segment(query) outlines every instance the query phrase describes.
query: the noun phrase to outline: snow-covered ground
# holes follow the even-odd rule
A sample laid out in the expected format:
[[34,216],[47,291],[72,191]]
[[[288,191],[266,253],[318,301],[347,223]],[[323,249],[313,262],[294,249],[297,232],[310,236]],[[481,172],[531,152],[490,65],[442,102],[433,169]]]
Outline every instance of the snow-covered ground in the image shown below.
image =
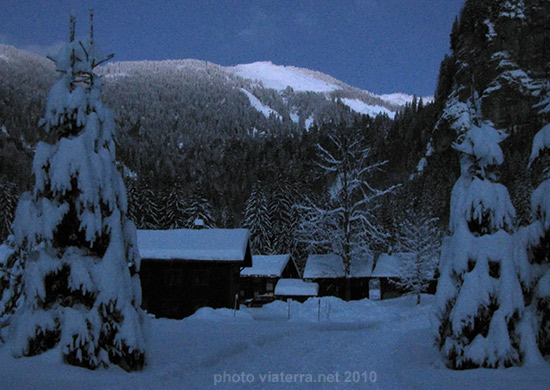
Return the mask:
[[0,389],[262,389],[484,389],[543,389],[550,383],[550,366],[493,370],[452,371],[443,367],[434,348],[430,320],[433,297],[423,296],[422,306],[414,306],[414,296],[376,302],[365,300],[346,303],[336,298],[311,299],[302,304],[292,302],[288,319],[289,308],[287,303],[277,301],[262,308],[241,310],[234,316],[232,310],[203,308],[191,317],[183,320],[156,319],[151,321],[150,361],[143,372],[129,374],[118,368],[93,371],[61,364],[58,349],[33,358],[13,359],[7,346],[0,347]]

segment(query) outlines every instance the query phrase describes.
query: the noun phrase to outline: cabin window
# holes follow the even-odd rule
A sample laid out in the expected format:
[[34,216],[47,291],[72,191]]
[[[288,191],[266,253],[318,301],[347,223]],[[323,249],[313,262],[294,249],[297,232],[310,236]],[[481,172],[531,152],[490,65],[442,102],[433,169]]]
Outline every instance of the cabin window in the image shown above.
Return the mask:
[[269,292],[273,292],[273,283],[271,282],[267,282],[266,285],[266,291]]

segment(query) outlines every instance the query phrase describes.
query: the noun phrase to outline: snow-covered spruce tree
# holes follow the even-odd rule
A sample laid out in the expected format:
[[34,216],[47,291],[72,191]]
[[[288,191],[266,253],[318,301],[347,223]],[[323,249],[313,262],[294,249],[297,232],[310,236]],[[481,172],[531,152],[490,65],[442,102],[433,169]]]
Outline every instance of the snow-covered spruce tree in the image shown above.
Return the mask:
[[13,219],[18,196],[16,187],[13,183],[7,182],[0,182],[0,242],[4,241],[8,236],[11,232],[11,226]]
[[17,207],[13,226],[16,245],[23,268],[21,297],[10,319],[10,342],[14,357],[32,356],[57,347],[65,362],[92,369],[113,363],[129,371],[142,369],[145,361],[144,312],[140,309],[141,295],[138,273],[139,261],[134,224],[126,218],[127,202],[122,176],[115,167],[114,116],[100,101],[101,81],[94,73],[94,68],[109,58],[101,55],[93,40],[93,26],[88,39],[74,40],[75,20],[74,14],[71,18],[69,42],[53,59],[60,77],[49,92],[43,126],[55,143],[38,142],[33,163],[34,191],[23,195]]
[[522,363],[524,355],[521,345],[521,324],[524,308],[523,294],[518,272],[520,267],[514,256],[514,239],[511,234],[514,228],[515,211],[511,203],[508,191],[505,186],[495,182],[495,176],[490,171],[491,166],[502,164],[504,158],[499,143],[507,137],[505,133],[495,129],[490,122],[481,121],[478,99],[474,97],[474,104],[469,104],[470,120],[469,128],[452,147],[461,152],[461,175],[453,187],[451,201],[450,229],[452,236],[446,238],[443,243],[440,264],[441,275],[438,282],[436,298],[438,325],[437,344],[448,367],[455,369],[508,367]]
[[137,217],[138,211],[138,194],[137,183],[135,179],[131,178],[126,178],[125,182],[125,186],[127,195],[127,217],[136,223],[138,216]]
[[134,204],[135,223],[139,229],[159,229],[161,226],[161,215],[157,193],[152,190],[146,179],[144,179],[139,182],[137,189],[137,193],[134,199],[135,205]]
[[251,238],[251,244],[253,252],[258,254],[267,254],[271,253],[271,248],[270,235],[272,228],[268,207],[268,201],[261,182],[256,182],[253,187],[250,195],[246,202],[244,215],[243,226],[250,230]]
[[224,202],[221,207],[221,209],[219,213],[218,222],[219,220],[219,226],[222,228],[230,228],[232,227],[232,223],[231,212],[227,204],[227,203]]
[[269,204],[268,211],[272,229],[270,233],[271,239],[270,238],[272,252],[280,254],[292,252],[297,219],[292,219],[292,207],[294,203],[293,189],[289,183],[279,180],[274,186],[269,199]]
[[11,316],[12,316],[19,304],[22,293],[23,285],[22,281],[24,268],[20,248],[17,252],[13,235],[11,234],[3,244],[7,247],[4,251],[0,252],[0,342],[4,342],[7,337],[6,331],[10,323]]
[[374,244],[384,240],[388,237],[378,225],[369,209],[373,207],[375,199],[392,191],[394,187],[382,190],[375,189],[368,182],[369,176],[386,162],[368,163],[370,148],[364,146],[359,131],[342,123],[329,134],[330,144],[328,148],[318,145],[318,164],[324,174],[333,175],[333,184],[329,189],[324,202],[320,204],[308,198],[301,207],[303,216],[298,233],[299,240],[308,245],[314,250],[329,251],[338,255],[343,259],[346,279],[345,294],[345,299],[349,300],[351,296],[350,266],[352,258],[363,255]]
[[184,213],[186,220],[185,227],[189,229],[208,228],[214,228],[215,224],[210,203],[204,198],[199,190],[195,190],[188,201]]
[[166,191],[166,194],[162,203],[163,206],[161,212],[161,225],[163,229],[181,229],[186,228],[187,221],[185,217],[185,212],[186,208],[185,197],[182,187],[176,184]]
[[[550,166],[546,165],[543,169],[543,181],[533,192],[531,200],[531,207],[535,221],[531,226],[538,237],[538,242],[534,247],[534,256],[533,278],[536,284],[534,290],[534,310],[538,319],[538,334],[537,339],[540,352],[544,355],[550,355]],[[537,159],[541,160],[541,153],[546,152],[545,161],[548,165],[548,151],[550,151],[550,123],[547,123],[534,137],[530,159],[529,166]],[[550,94],[548,94],[538,106],[541,107],[540,115],[550,115]]]
[[410,212],[405,220],[400,223],[397,234],[396,250],[403,253],[402,261],[399,270],[400,278],[396,281],[396,285],[416,295],[417,299],[416,303],[420,305],[421,299],[421,293],[427,289],[434,276],[435,269],[437,266],[437,256],[440,246],[440,232],[436,225],[437,218],[426,216],[418,212]]

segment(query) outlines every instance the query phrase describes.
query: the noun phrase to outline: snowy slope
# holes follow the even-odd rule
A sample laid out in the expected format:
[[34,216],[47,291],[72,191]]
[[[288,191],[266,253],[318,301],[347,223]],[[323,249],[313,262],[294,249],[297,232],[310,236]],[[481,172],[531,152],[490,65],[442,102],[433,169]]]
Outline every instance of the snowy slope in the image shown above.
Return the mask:
[[257,62],[249,64],[238,65],[234,67],[226,68],[229,71],[245,79],[249,79],[261,83],[265,87],[281,91],[289,87],[298,92],[330,92],[340,88],[335,84],[324,81],[310,74],[308,74],[302,69],[290,66],[278,66],[267,60],[267,62]]
[[[330,93],[335,91],[356,90],[356,89],[323,73],[307,69],[290,66],[278,65],[274,64],[270,61],[264,61],[223,68],[228,72],[243,78],[260,84],[264,87],[282,91],[289,87],[298,92]],[[386,113],[390,116],[394,116],[394,111],[378,105],[370,105],[359,99],[345,99],[349,102],[345,102],[351,109],[359,113],[370,115],[376,115],[380,113]],[[373,94],[367,91],[360,91],[374,98],[379,99],[388,105],[400,107],[413,101],[413,95],[401,93],[397,93],[378,95]],[[422,97],[425,103],[433,101],[433,97]]]
[[251,93],[245,89],[241,88],[241,90],[248,98],[252,107],[262,114],[267,118],[268,118],[272,115],[273,115],[280,120],[281,120],[281,115],[274,110],[269,107],[265,105],[257,98]]
[[382,106],[376,105],[370,105],[358,99],[353,99],[343,98],[342,102],[349,107],[354,111],[366,115],[375,116],[379,114],[384,114],[388,115],[392,120],[395,116],[395,112],[391,111],[387,108]]
[[[402,93],[393,93],[391,94],[385,94],[378,96],[383,100],[396,105],[403,106],[407,103],[411,103],[414,97],[415,96]],[[433,102],[434,98],[433,96],[422,97],[424,103]]]

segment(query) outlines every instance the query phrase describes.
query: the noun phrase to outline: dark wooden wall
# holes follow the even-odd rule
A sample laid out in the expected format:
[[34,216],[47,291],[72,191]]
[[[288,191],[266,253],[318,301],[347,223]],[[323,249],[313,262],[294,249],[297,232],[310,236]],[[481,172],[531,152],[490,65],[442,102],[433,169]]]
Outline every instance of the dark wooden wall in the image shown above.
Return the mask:
[[206,306],[216,308],[234,308],[235,296],[239,291],[239,263],[229,262],[166,260],[158,260],[142,259],[140,275],[142,290],[142,308],[158,317],[177,318],[182,318],[193,314],[198,308]]

